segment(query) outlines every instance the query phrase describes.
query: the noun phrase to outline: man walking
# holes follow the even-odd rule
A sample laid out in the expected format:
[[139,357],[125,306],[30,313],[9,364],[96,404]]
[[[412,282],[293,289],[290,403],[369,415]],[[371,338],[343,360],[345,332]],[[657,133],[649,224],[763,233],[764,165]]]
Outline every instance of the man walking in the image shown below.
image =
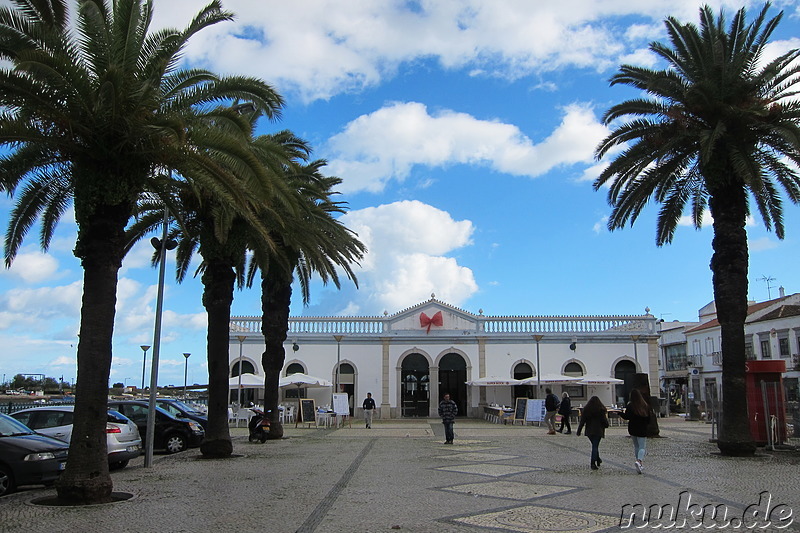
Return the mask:
[[443,398],[438,407],[438,413],[442,420],[445,431],[445,440],[444,444],[453,444],[454,436],[453,428],[454,420],[459,411],[456,403],[450,399],[450,394],[446,393]]
[[546,388],[545,408],[546,412],[545,419],[548,429],[548,435],[556,435],[555,424],[555,417],[560,403],[557,396],[553,394],[551,388]]
[[363,407],[366,426],[367,430],[371,428],[374,410],[376,409],[376,405],[374,400],[370,392],[368,392],[362,406]]

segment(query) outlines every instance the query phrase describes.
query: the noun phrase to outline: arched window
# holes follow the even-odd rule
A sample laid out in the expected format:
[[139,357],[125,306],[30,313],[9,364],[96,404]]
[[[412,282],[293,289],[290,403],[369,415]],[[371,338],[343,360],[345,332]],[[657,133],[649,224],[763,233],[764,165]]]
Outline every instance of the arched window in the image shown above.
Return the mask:
[[302,365],[298,363],[292,363],[287,366],[285,375],[287,376],[292,374],[299,373],[304,373],[304,369]]
[[[290,388],[284,390],[284,398],[288,399],[305,398],[307,389],[305,388],[290,387]],[[298,373],[304,373],[305,370],[301,364],[297,363],[292,363],[287,366],[285,374],[287,376]]]
[[[563,392],[567,392],[571,398],[582,400],[586,400],[586,393],[587,387],[583,385],[565,384],[562,388]],[[576,377],[583,376],[584,372],[582,366],[578,363],[573,361],[565,365],[563,374],[567,376]]]
[[[243,360],[241,363],[241,373],[250,373],[255,374],[255,368],[253,364],[249,361]],[[231,377],[235,377],[240,374],[239,361],[237,360],[234,364],[231,370]]]

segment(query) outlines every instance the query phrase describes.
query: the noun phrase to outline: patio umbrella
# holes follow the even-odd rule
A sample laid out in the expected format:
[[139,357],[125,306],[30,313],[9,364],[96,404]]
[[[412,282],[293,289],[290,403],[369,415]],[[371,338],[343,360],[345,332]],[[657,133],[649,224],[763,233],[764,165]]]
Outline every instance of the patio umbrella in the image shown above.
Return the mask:
[[295,385],[297,388],[324,387],[332,387],[333,383],[325,379],[312,376],[302,373],[296,373],[279,379],[279,388],[289,388]]
[[543,374],[540,376],[535,376],[521,380],[520,384],[527,385],[536,385],[539,383],[545,384],[562,383],[567,383],[579,381],[583,378],[579,376],[568,376],[561,374],[554,374]]
[[495,387],[500,386],[506,386],[519,385],[523,384],[521,380],[511,378],[507,378],[492,376],[487,376],[466,382],[466,385],[484,387],[493,387],[493,404],[495,399]]
[[264,388],[264,377],[249,373],[242,373],[240,377],[239,375],[229,378],[229,388],[235,389],[239,387],[241,377],[241,384],[242,388]]
[[298,389],[297,399],[298,403],[298,415],[296,418],[296,427],[299,422],[300,404],[301,397],[300,399],[299,388],[305,388],[328,387],[333,387],[333,383],[326,379],[308,375],[303,373],[295,373],[279,379],[279,388],[284,389],[294,387]]
[[581,385],[588,385],[611,384],[616,384],[623,383],[623,380],[611,377],[602,376],[596,375],[585,375],[580,377],[580,381],[577,381],[576,384]]

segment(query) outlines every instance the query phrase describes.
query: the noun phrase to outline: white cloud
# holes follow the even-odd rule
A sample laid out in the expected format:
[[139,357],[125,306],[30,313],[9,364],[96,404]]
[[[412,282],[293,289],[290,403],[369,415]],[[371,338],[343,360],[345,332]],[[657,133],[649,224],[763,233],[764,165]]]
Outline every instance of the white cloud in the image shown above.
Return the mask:
[[[644,45],[663,28],[661,22],[668,13],[686,21],[696,21],[700,1],[680,0],[666,3],[661,0],[624,1],[522,2],[487,2],[483,0],[439,0],[435,2],[373,2],[366,0],[303,0],[261,3],[248,0],[227,0],[225,6],[237,15],[235,23],[222,23],[193,37],[186,57],[222,72],[246,72],[274,83],[282,93],[295,92],[304,100],[326,99],[343,92],[360,91],[394,75],[401,66],[427,60],[437,61],[444,69],[466,69],[475,75],[515,78],[566,67],[602,70],[619,65],[619,58]],[[199,0],[173,0],[156,6],[156,26],[170,25],[183,28],[204,3]],[[630,16],[641,18],[629,32]],[[741,2],[725,1],[719,3],[737,7]]]
[[415,166],[440,167],[456,164],[484,165],[495,171],[536,178],[557,166],[592,162],[594,147],[607,133],[607,129],[599,123],[590,107],[584,104],[573,104],[564,108],[562,122],[540,143],[536,144],[524,135],[516,126],[495,121],[481,120],[464,113],[444,110],[431,114],[425,105],[414,102],[390,104],[370,114],[358,117],[330,139],[327,148],[330,172],[343,178],[342,192],[365,191],[380,192],[389,180],[404,181]]
[[56,258],[49,254],[38,252],[24,252],[17,255],[10,268],[5,271],[4,275],[15,277],[29,284],[33,284],[52,279],[59,269],[59,263]]
[[765,236],[758,239],[752,240],[748,242],[748,249],[752,252],[759,252],[777,248],[780,244],[774,240],[770,238]]
[[[713,223],[713,219],[709,210],[705,210],[701,218],[701,227],[710,227]],[[690,215],[684,215],[680,217],[678,222],[678,226],[694,227],[693,217]]]
[[429,298],[431,293],[457,306],[478,290],[472,270],[459,265],[456,259],[446,255],[471,243],[471,237],[474,230],[471,221],[455,221],[448,213],[418,201],[404,201],[350,212],[342,218],[342,222],[355,231],[368,248],[368,252],[357,275],[361,289],[347,305],[348,312],[354,314],[362,309],[401,309],[416,302]]
[[77,368],[77,356],[59,356],[49,362],[48,366],[55,368],[64,367]]
[[641,48],[643,49],[638,49],[629,54],[624,55],[619,58],[620,64],[626,64],[635,66],[652,68],[652,67],[656,66],[658,59],[654,54],[647,49]]
[[30,289],[24,289],[16,288],[8,290],[0,296],[0,314],[5,320],[0,320],[0,329],[8,329],[13,328],[17,330],[29,329],[37,331],[45,331],[51,329],[55,320],[61,320],[65,319],[77,324],[81,304],[82,290],[82,281],[76,281],[68,285]]
[[607,225],[609,218],[608,216],[602,216],[601,219],[596,222],[593,226],[593,231],[597,234],[601,233],[602,231],[607,229]]

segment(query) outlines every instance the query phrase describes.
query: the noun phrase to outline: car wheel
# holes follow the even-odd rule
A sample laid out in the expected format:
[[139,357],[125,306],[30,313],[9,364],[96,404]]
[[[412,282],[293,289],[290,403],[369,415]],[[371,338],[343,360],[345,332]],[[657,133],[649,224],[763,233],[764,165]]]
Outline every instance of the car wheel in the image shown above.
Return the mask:
[[177,453],[183,451],[187,448],[187,444],[186,440],[182,435],[176,434],[171,434],[166,438],[165,443],[165,448],[168,454],[172,454]]
[[128,465],[129,461],[130,460],[125,460],[116,462],[109,464],[109,469],[112,470],[119,470],[124,468]]
[[5,496],[3,495],[9,494],[15,490],[15,485],[13,475],[10,469],[6,465],[0,464],[0,496]]

